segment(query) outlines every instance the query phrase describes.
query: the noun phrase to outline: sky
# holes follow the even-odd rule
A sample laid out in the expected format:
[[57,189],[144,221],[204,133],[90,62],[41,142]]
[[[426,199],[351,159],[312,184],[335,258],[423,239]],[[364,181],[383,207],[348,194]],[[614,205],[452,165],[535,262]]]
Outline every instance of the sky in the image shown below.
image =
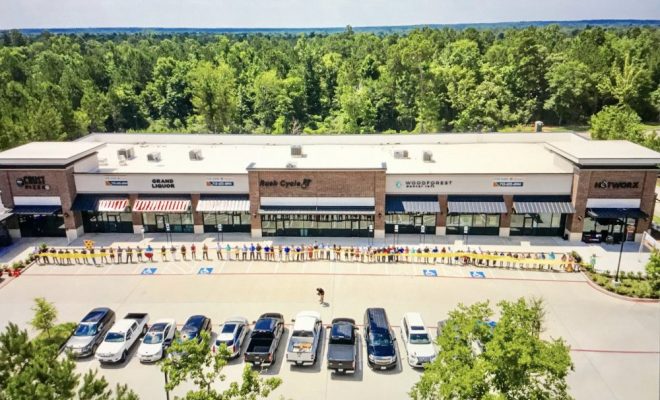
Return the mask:
[[255,28],[342,27],[347,25],[363,26],[474,23],[555,20],[612,19],[660,19],[660,0],[396,0],[141,0],[0,0],[0,29],[29,28],[131,27]]

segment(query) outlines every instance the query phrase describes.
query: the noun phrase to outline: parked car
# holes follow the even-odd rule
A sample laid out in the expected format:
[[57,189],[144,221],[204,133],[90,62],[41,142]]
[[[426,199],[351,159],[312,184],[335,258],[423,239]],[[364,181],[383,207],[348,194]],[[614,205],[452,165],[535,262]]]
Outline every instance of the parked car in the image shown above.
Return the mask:
[[194,340],[201,341],[201,333],[204,331],[211,333],[212,327],[211,319],[203,315],[194,315],[189,318],[181,329],[180,334],[180,341]]
[[220,327],[218,335],[215,342],[214,351],[219,348],[224,343],[231,354],[231,359],[240,355],[241,349],[249,331],[249,324],[247,319],[243,317],[234,317],[226,320]]
[[368,355],[367,360],[370,367],[383,370],[394,368],[398,364],[395,343],[396,338],[391,330],[385,310],[382,308],[370,308],[366,310],[364,317],[364,334],[367,353]]
[[327,361],[327,369],[340,373],[355,372],[357,364],[358,344],[356,333],[357,329],[354,319],[346,318],[334,318],[330,330],[330,336],[328,344]]
[[102,363],[107,363],[124,362],[130,350],[134,344],[138,342],[139,338],[147,332],[148,328],[147,324],[149,319],[149,315],[145,313],[128,313],[124,318],[117,321],[107,333],[103,341],[99,346],[94,356]]
[[288,362],[302,366],[307,364],[312,365],[316,362],[322,328],[322,323],[320,313],[313,311],[304,311],[297,314],[296,318],[293,320],[294,324],[293,328],[287,349],[286,358]]
[[267,313],[262,315],[256,322],[250,336],[250,341],[244,354],[244,358],[246,362],[267,367],[271,365],[275,362],[277,348],[284,330],[284,319],[282,314],[276,313]]
[[103,340],[107,332],[115,322],[115,314],[113,310],[105,307],[100,307],[92,310],[82,319],[65,345],[65,349],[71,353],[74,357],[83,357],[93,355],[97,347]]
[[138,350],[138,357],[141,362],[154,362],[162,359],[167,349],[171,344],[174,339],[176,331],[176,323],[174,319],[162,319],[153,323],[143,338]]
[[423,367],[434,360],[437,355],[436,350],[429,333],[419,313],[414,313],[410,312],[405,314],[401,322],[401,334],[406,351],[409,365],[416,368]]

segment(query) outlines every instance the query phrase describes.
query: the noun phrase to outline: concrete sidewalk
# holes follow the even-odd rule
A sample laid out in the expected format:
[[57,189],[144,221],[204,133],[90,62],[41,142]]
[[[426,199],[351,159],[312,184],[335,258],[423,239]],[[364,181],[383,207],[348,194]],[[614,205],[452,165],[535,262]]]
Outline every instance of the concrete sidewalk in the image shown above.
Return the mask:
[[[384,239],[364,238],[292,237],[252,238],[246,233],[224,233],[223,245],[229,244],[233,246],[254,243],[282,245],[333,244],[344,246],[388,246],[394,244],[411,247],[426,246],[430,248],[434,246],[450,248],[454,251],[481,249],[483,251],[545,253],[554,252],[558,254],[576,251],[587,262],[595,254],[597,270],[615,271],[619,260],[620,245],[590,244],[579,242],[569,242],[557,237],[521,237],[469,236],[466,241],[464,236],[406,235],[387,235]],[[50,246],[73,246],[82,247],[85,240],[94,240],[96,247],[105,246],[140,246],[144,249],[149,243],[156,251],[163,245],[168,247],[173,244],[179,247],[183,244],[189,247],[193,242],[197,244],[199,254],[201,254],[201,243],[207,243],[212,254],[215,250],[218,235],[213,233],[203,234],[171,234],[171,243],[164,233],[140,235],[128,234],[86,234],[69,244],[65,238],[23,238],[11,245],[4,253],[0,252],[0,264],[10,264],[16,259],[22,259],[41,243],[46,243]],[[643,271],[651,253],[646,250],[638,254],[639,243],[630,242],[624,244],[621,260],[621,271]]]

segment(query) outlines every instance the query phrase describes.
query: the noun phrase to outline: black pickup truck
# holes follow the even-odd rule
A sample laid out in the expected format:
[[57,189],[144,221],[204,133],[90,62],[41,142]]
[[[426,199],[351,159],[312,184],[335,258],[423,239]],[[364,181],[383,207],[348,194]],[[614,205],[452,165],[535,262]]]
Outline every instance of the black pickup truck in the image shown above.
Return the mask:
[[284,330],[284,319],[282,314],[276,313],[267,313],[262,315],[256,322],[254,328],[251,333],[249,343],[244,355],[245,362],[251,363],[258,366],[268,367],[275,362],[275,355],[282,335]]
[[346,318],[337,318],[332,320],[332,324],[330,330],[327,358],[328,363],[327,368],[339,373],[355,372],[357,363],[357,346],[356,333],[357,329],[354,319]]

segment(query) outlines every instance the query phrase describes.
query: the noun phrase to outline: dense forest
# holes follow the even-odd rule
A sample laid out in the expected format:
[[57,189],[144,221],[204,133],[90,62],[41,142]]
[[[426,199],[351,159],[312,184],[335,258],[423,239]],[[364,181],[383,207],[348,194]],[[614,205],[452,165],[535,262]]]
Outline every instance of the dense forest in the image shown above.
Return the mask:
[[657,138],[645,133],[640,122],[658,123],[660,112],[660,29],[651,27],[566,29],[554,25],[519,29],[418,29],[405,33],[379,34],[353,32],[349,26],[343,33],[295,35],[277,34],[220,35],[190,34],[24,35],[14,30],[0,34],[0,149],[30,141],[72,139],[90,132],[117,131],[263,133],[276,134],[471,131],[487,132],[542,120],[548,125],[591,125],[595,137],[626,137],[658,149]]

